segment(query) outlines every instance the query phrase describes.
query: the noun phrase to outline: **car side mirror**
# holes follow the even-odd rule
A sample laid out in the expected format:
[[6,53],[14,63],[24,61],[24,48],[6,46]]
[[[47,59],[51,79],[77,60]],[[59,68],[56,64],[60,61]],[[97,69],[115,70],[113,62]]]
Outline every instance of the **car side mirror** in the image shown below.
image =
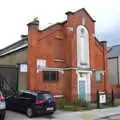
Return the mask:
[[13,98],[15,96],[13,95],[9,95],[11,96],[6,96],[5,98],[6,100],[10,98]]

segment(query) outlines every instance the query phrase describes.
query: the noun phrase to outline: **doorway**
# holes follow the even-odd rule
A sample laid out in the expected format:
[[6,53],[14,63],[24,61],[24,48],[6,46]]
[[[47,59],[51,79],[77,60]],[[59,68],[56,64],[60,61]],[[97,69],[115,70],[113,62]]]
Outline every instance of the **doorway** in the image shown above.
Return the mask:
[[90,101],[91,92],[90,91],[90,73],[88,72],[79,72],[78,75],[78,98],[79,100]]

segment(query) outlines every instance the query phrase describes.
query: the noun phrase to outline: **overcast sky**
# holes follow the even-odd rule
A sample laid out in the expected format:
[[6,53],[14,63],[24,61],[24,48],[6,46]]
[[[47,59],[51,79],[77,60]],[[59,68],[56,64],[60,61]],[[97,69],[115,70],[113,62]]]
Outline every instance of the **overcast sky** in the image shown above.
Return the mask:
[[104,40],[108,41],[109,46],[113,45],[120,44],[120,0],[1,0],[0,3],[0,49],[1,49],[19,40],[20,40],[20,35],[25,34],[27,34],[27,29],[28,31],[26,24],[30,22],[36,17],[38,17],[40,21],[40,28],[44,28],[52,24],[66,20],[66,17],[65,12],[69,11],[73,11],[73,12],[79,9],[85,7],[88,12],[96,21],[96,36],[97,36],[99,40]]

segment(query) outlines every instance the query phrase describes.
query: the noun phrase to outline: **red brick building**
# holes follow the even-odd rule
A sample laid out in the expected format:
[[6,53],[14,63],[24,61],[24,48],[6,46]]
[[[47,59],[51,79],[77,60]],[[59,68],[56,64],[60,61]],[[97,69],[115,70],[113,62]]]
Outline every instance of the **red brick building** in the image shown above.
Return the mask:
[[39,21],[36,19],[32,22],[28,24],[28,88],[38,90],[47,90],[51,91],[54,95],[64,95],[67,99],[72,100],[76,98],[80,98],[84,99],[88,101],[95,100],[95,95],[97,90],[104,91],[109,91],[107,72],[107,47],[105,41],[99,42],[95,36],[95,22],[84,8],[74,12],[66,12],[67,20],[61,23],[57,23],[43,30],[39,30]]

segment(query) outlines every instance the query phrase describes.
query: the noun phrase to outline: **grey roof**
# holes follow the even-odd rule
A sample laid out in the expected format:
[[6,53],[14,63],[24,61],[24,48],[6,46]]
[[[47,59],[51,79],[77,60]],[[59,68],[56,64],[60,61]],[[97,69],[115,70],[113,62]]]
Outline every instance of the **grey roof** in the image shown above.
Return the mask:
[[116,57],[120,56],[120,45],[114,45],[116,46],[109,47],[108,50],[108,55],[109,59],[111,57]]
[[0,50],[0,56],[6,55],[16,51],[24,48],[28,46],[28,38],[27,37],[14,43]]

